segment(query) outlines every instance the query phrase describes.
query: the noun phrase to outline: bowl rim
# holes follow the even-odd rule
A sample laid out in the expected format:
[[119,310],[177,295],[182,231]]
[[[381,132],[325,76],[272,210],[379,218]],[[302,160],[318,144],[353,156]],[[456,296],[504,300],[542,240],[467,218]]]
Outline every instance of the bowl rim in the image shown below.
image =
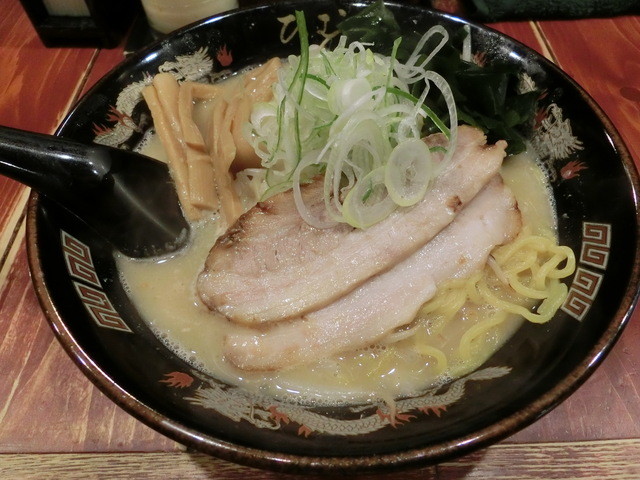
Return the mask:
[[[529,425],[548,413],[582,385],[602,362],[611,350],[630,319],[640,296],[640,222],[636,221],[636,243],[630,281],[625,290],[622,302],[606,329],[584,359],[571,370],[563,380],[512,414],[486,427],[454,440],[392,453],[356,456],[318,456],[282,453],[240,445],[207,435],[167,418],[123,389],[103,370],[95,363],[69,330],[48,290],[40,259],[37,226],[37,214],[40,208],[40,194],[32,192],[29,198],[26,216],[26,239],[28,263],[37,298],[48,322],[61,345],[80,369],[105,395],[131,415],[162,434],[187,446],[222,459],[249,466],[284,472],[303,473],[359,472],[388,470],[429,465],[467,454],[497,442]],[[534,58],[546,68],[553,70],[572,85],[600,120],[616,150],[632,186],[636,220],[640,219],[638,207],[640,180],[637,168],[629,151],[615,127],[604,111],[580,85],[556,65],[526,45],[490,27],[448,14],[421,7],[390,3],[402,7],[430,11],[439,17],[492,32],[535,54]],[[82,98],[89,96],[118,71],[136,63],[158,48],[167,38],[163,38],[132,54],[106,73]],[[234,11],[196,22],[178,30],[173,35],[179,35],[227,16],[240,14],[266,7],[261,5]],[[67,121],[74,115],[75,107],[68,112],[55,134],[61,135]],[[292,0],[281,4],[298,5],[304,1]],[[356,1],[349,1],[354,5],[361,5]]]

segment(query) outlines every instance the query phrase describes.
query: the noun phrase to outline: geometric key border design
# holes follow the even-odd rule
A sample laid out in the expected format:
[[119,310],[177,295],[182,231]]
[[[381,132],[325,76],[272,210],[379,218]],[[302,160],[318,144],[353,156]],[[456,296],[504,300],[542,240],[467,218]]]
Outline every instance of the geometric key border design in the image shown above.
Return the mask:
[[575,274],[573,282],[566,298],[561,308],[572,317],[579,321],[583,320],[590,308],[599,290],[603,277],[601,273],[578,267]]
[[607,224],[588,222],[583,223],[583,240],[579,262],[584,265],[604,270],[608,265],[611,243],[611,225]]
[[612,229],[610,224],[591,222],[583,222],[583,236],[580,255],[578,260],[579,264],[567,296],[561,308],[567,314],[579,321],[584,319],[592,305],[598,292],[604,276],[599,270],[606,270],[609,261]]
[[61,240],[66,267],[73,280],[73,284],[80,300],[87,311],[96,324],[101,327],[124,332],[132,333],[132,331],[120,316],[113,306],[108,297],[104,292],[94,265],[89,247],[85,244],[61,229]]
[[69,273],[71,277],[90,284],[99,288],[101,287],[96,270],[94,266],[89,247],[64,231],[61,231],[61,240],[65,262]]
[[76,291],[79,297],[89,314],[98,326],[124,332],[132,333],[131,329],[129,328],[117,312],[104,292],[94,287],[74,281],[73,283]]

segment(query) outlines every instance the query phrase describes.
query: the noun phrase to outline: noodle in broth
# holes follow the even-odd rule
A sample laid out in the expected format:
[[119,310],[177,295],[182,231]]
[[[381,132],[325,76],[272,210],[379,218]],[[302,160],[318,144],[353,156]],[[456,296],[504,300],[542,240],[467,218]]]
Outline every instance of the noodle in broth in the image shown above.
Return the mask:
[[[274,372],[249,372],[239,370],[224,359],[223,338],[232,328],[227,319],[208,310],[200,301],[195,291],[195,279],[212,245],[225,228],[219,217],[213,216],[194,225],[194,242],[188,250],[168,258],[152,260],[133,260],[120,255],[117,259],[119,271],[131,297],[143,317],[162,340],[179,355],[193,365],[230,384],[240,385],[249,390],[299,402],[327,405],[390,399],[413,394],[473,371],[502,346],[523,322],[523,311],[535,321],[548,320],[538,316],[544,308],[538,307],[534,314],[530,310],[544,297],[551,307],[563,298],[561,278],[572,271],[573,254],[571,250],[557,245],[554,210],[546,178],[533,157],[523,154],[506,160],[501,173],[517,198],[523,216],[524,230],[516,240],[493,251],[493,259],[482,272],[468,279],[454,280],[442,287],[434,298],[425,304],[411,325],[390,335],[384,342],[333,358],[321,359],[315,363]],[[155,140],[150,139],[147,152],[153,153]]]

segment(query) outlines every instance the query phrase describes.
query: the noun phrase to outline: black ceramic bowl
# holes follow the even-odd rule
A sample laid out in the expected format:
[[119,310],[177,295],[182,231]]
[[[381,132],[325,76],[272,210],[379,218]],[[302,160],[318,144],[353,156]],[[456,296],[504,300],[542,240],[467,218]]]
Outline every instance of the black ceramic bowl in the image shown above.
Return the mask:
[[[474,373],[418,398],[398,400],[398,410],[406,420],[394,426],[373,407],[312,408],[252,395],[236,387],[224,385],[175,356],[153,335],[127,296],[119,280],[111,246],[54,203],[34,194],[29,204],[28,223],[29,260],[37,293],[47,316],[61,343],[89,378],[122,408],[162,433],[195,449],[243,464],[292,471],[346,471],[382,469],[439,462],[498,441],[541,417],[574,391],[597,368],[627,322],[638,291],[638,221],[635,199],[638,195],[638,177],[630,155],[604,113],[583,90],[557,68],[526,47],[494,31],[472,24],[473,52],[514,64],[547,94],[540,108],[540,120],[531,138],[550,173],[556,202],[561,242],[574,248],[578,261],[577,272],[567,280],[570,295],[553,320],[545,325],[525,324],[508,343]],[[235,12],[188,27],[127,59],[93,88],[66,119],[57,133],[85,142],[95,141],[128,148],[138,140],[140,133],[151,126],[151,118],[139,94],[142,86],[154,72],[170,71],[180,79],[203,79],[222,70],[234,71],[272,57],[298,52],[297,39],[281,41],[281,18],[303,8],[311,31],[333,32],[342,12],[352,13],[362,8],[362,4],[339,1],[316,0],[279,3]],[[389,4],[401,26],[425,29],[437,23],[456,31],[465,21],[416,7]]]

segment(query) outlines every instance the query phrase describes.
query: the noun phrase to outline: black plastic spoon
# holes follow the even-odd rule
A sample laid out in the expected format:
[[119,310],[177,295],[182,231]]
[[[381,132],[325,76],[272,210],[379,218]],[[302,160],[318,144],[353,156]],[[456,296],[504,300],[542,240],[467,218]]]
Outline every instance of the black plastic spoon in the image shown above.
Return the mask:
[[117,249],[126,255],[139,258],[166,254],[181,248],[188,240],[189,226],[183,215],[174,185],[166,165],[156,160],[134,152],[95,144],[86,145],[60,137],[44,135],[0,126],[0,173],[29,186],[41,194],[56,201],[109,241]]

